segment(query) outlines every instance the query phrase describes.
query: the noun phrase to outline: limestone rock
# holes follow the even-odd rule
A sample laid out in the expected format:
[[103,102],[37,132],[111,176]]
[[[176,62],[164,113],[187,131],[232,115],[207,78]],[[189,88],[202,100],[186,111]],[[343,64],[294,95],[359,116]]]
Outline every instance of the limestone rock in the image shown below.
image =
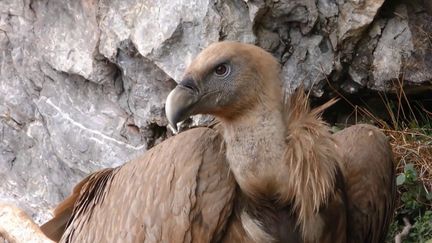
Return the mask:
[[389,91],[403,83],[410,85],[414,85],[425,84],[432,79],[432,62],[431,58],[432,52],[432,44],[430,35],[428,33],[432,33],[432,26],[431,22],[432,18],[421,5],[411,5],[399,4],[395,9],[387,10],[392,12],[388,18],[381,17],[374,22],[369,30],[367,35],[359,42],[359,46],[356,54],[349,68],[349,73],[352,80],[363,86],[382,91]]
[[378,11],[383,4],[385,0],[347,0],[340,6],[341,10],[339,14],[338,29],[338,35],[339,41],[343,41],[343,40],[356,37],[358,38],[374,19]]

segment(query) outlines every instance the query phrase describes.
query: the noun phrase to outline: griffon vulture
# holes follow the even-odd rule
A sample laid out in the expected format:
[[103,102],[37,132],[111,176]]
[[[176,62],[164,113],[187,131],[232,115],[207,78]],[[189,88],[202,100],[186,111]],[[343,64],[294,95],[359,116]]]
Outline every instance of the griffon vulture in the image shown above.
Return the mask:
[[172,125],[194,114],[213,114],[221,121],[216,127],[195,128],[179,134],[159,144],[140,157],[116,168],[103,170],[89,176],[76,186],[71,196],[56,208],[55,217],[40,228],[52,239],[63,242],[310,242],[383,242],[393,213],[395,192],[393,156],[387,139],[377,128],[367,125],[357,125],[332,135],[328,127],[320,118],[320,114],[329,104],[310,111],[305,93],[299,90],[285,101],[280,78],[280,66],[270,54],[253,45],[230,42],[214,43],[200,53],[187,69],[183,79],[167,98],[166,115]]

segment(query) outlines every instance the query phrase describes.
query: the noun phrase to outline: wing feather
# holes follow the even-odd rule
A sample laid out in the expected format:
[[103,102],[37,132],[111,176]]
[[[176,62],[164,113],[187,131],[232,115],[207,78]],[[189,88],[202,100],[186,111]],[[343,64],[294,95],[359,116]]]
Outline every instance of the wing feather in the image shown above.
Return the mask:
[[77,201],[82,201],[89,197],[89,195],[93,192],[87,188],[95,188],[94,184],[96,184],[100,177],[103,177],[113,169],[104,169],[104,170],[93,173],[88,176],[78,183],[73,189],[72,193],[54,209],[54,217],[50,220],[44,224],[40,226],[40,228],[44,234],[52,240],[58,242],[63,234],[72,215],[74,211],[74,206],[76,205]]
[[80,192],[78,198],[75,191],[64,203],[60,204],[58,212],[65,212],[70,209],[71,201],[76,201],[67,227],[60,242],[191,242],[210,242],[219,241],[231,215],[235,194],[235,183],[225,159],[225,149],[222,136],[216,131],[208,128],[195,128],[179,134],[167,140],[148,151],[144,155],[125,164],[119,168],[104,170],[92,178],[87,178],[75,188]]
[[338,132],[334,136],[343,155],[344,166],[343,171],[348,201],[348,237],[351,242],[384,242],[390,222],[393,216],[396,189],[394,176],[395,174],[393,155],[388,141],[386,137],[378,128],[368,125],[356,125]]

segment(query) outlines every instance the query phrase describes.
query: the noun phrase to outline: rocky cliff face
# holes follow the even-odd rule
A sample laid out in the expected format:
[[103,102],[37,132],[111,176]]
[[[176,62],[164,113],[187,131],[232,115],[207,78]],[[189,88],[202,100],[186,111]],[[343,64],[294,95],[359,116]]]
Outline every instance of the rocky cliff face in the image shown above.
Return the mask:
[[202,49],[210,43],[220,40],[236,40],[256,44],[273,53],[282,63],[282,74],[288,91],[302,83],[313,86],[314,96],[321,96],[329,84],[352,94],[363,88],[388,91],[392,89],[394,81],[398,79],[408,84],[429,86],[432,78],[432,6],[428,1],[360,0],[200,0],[193,1],[105,0],[50,1],[46,0],[1,0],[0,6],[0,201],[16,203],[40,222],[50,217],[49,208],[64,198],[84,175],[101,168],[119,165],[165,138],[167,131],[163,108],[166,96],[180,78],[187,63]]

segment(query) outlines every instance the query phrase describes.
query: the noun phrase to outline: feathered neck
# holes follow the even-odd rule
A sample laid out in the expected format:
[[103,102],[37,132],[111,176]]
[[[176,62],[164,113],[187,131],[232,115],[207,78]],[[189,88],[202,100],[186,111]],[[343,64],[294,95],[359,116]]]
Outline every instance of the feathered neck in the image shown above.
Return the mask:
[[317,218],[318,211],[334,193],[336,172],[340,159],[335,148],[335,143],[332,138],[327,125],[320,119],[320,113],[335,102],[333,101],[315,109],[310,110],[307,96],[301,88],[288,98],[283,108],[281,104],[273,106],[281,109],[266,109],[269,105],[261,107],[260,113],[252,113],[246,118],[233,124],[225,124],[225,137],[227,144],[227,156],[232,171],[243,192],[253,200],[270,199],[277,201],[282,205],[290,203],[304,237],[309,234],[315,229],[307,229]]
[[334,104],[337,100],[332,100],[319,107],[311,110],[309,105],[308,98],[301,87],[286,102],[284,114],[287,128],[286,147],[284,159],[290,169],[290,176],[287,177],[287,185],[286,189],[281,195],[281,200],[287,202],[291,202],[298,218],[298,222],[304,235],[310,235],[310,231],[314,231],[314,229],[308,229],[316,219],[317,214],[321,207],[325,205],[335,192],[335,184],[337,169],[339,168],[341,159],[339,154],[336,149],[336,144],[330,133],[328,125],[321,120],[321,114],[325,109]]

